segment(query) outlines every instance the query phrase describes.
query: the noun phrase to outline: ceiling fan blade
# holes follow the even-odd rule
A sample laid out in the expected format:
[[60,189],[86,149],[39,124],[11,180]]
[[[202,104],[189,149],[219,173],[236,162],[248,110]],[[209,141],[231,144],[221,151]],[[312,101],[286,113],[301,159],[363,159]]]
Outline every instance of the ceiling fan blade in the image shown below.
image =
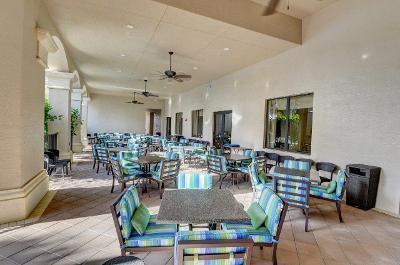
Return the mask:
[[132,102],[126,102],[124,103],[130,104],[134,103]]
[[164,75],[161,79],[158,80],[164,80],[170,78]]
[[184,82],[183,81],[183,80],[178,78],[174,78],[174,80],[180,83]]
[[155,94],[151,94],[151,93],[147,96],[152,97],[159,97],[159,96]]
[[183,74],[179,74],[174,77],[176,80],[176,78],[181,79],[188,79],[192,78],[192,75]]
[[141,102],[140,102],[135,103],[138,104],[145,104]]
[[268,4],[264,9],[262,13],[262,16],[267,16],[271,15],[276,12],[276,9],[280,1],[281,0],[270,0]]

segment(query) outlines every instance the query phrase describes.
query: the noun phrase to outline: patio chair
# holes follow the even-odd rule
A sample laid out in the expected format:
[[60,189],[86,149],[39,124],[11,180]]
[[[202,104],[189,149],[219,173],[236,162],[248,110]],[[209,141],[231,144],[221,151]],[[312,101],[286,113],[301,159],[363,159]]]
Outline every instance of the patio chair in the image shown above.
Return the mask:
[[121,167],[123,170],[124,174],[129,174],[134,173],[139,170],[139,171],[142,170],[141,166],[134,160],[138,160],[141,155],[141,153],[138,149],[134,151],[123,151],[119,152],[118,157]]
[[316,163],[311,159],[301,158],[297,158],[296,161],[300,161],[309,163],[310,164],[310,168]]
[[296,159],[292,156],[279,156],[279,160],[278,165],[281,166],[283,165],[285,160],[294,160]]
[[93,164],[93,170],[94,170],[96,166],[97,158],[96,148],[100,147],[104,147],[103,144],[93,144],[92,147],[92,154],[94,163]]
[[184,138],[180,138],[179,143],[179,145],[184,146],[189,145],[189,139]]
[[253,241],[245,231],[179,231],[176,236],[175,243],[174,265],[181,265],[198,264],[207,265],[250,265],[251,261],[253,246]]
[[133,183],[136,178],[137,175],[143,174],[143,172],[139,170],[140,169],[136,170],[131,169],[129,170],[124,172],[124,170],[120,163],[120,160],[116,158],[112,158],[110,159],[111,165],[111,170],[113,179],[112,183],[111,192],[112,194],[114,190],[115,181],[116,179],[121,186],[121,192],[125,190],[126,188],[126,183],[130,181]]
[[[318,172],[319,177],[321,181],[321,183],[325,182],[329,182],[333,179],[333,175],[337,168],[337,167],[335,164],[327,162],[317,162],[316,165],[316,169]],[[320,171],[322,171],[330,173],[330,178],[324,177],[326,176],[321,176]]]
[[208,173],[192,172],[183,172],[178,175],[177,182],[177,188],[180,189],[211,189],[212,187],[212,175]]
[[147,228],[141,236],[134,228],[131,221],[135,211],[140,203],[136,186],[133,185],[124,191],[113,203],[110,207],[121,251],[121,255],[124,256],[128,253],[138,253],[158,251],[169,251],[173,250],[175,239],[175,234],[177,230],[175,224],[156,224],[157,215],[151,215]]
[[216,155],[208,155],[207,158],[207,165],[208,173],[213,173],[218,175],[220,184],[219,189],[221,189],[223,180],[230,174],[234,173],[238,173],[235,171],[231,171],[233,170],[232,168],[227,166],[227,162],[225,157]]
[[[69,165],[69,170],[72,171],[72,163],[71,159],[59,159],[60,155],[60,151],[57,149],[48,149],[47,151],[51,152],[55,155],[54,159],[54,163],[67,163],[65,164]],[[65,169],[67,169],[66,172],[68,175],[68,168]]]
[[278,166],[279,162],[279,159],[280,155],[275,153],[266,153],[265,155],[267,158],[267,163],[266,165],[268,172],[272,167],[277,166]]
[[302,177],[282,174],[277,173],[273,173],[274,191],[291,207],[301,208],[306,218],[305,223],[305,231],[308,232],[309,212],[309,203],[310,187],[311,183],[310,178],[306,177]]
[[254,162],[257,156],[257,152],[251,149],[244,149],[246,150],[242,150],[242,155],[249,158],[249,160],[243,161],[240,164],[238,169],[243,173],[246,175],[247,174],[249,174],[248,168],[251,163]]
[[65,160],[58,160],[57,156],[51,151],[45,151],[44,154],[45,155],[48,157],[48,162],[49,167],[54,169],[54,172],[57,172],[57,169],[61,168],[61,173],[62,177],[64,177],[66,173],[68,176],[68,162]]
[[259,246],[260,248],[267,247],[273,247],[273,264],[277,265],[277,249],[280,235],[285,218],[287,210],[287,204],[275,193],[269,188],[265,187],[262,191],[260,197],[258,201],[258,205],[262,208],[267,216],[264,225],[257,229],[254,228],[250,221],[241,223],[226,223],[222,224],[222,229],[229,231],[245,231],[253,240],[255,246]]
[[51,164],[49,156],[46,154],[44,154],[44,168],[49,176],[54,172],[52,171],[56,171],[57,167],[56,165],[52,164]]
[[260,172],[264,170],[264,169],[263,165],[259,166],[261,165],[256,161],[253,161],[248,167],[248,171],[250,175],[251,184],[252,186],[253,196],[252,201],[254,201],[259,198],[258,194],[261,194],[261,191],[266,187],[273,189],[273,184],[272,180],[268,181],[268,183],[262,183],[262,182],[259,177],[258,178]]
[[311,169],[311,164],[308,162],[301,161],[297,160],[285,160],[283,166],[283,167],[293,169],[305,171],[309,172]]
[[172,180],[176,183],[176,179],[179,173],[181,163],[182,162],[178,159],[174,160],[165,160],[161,161],[159,169],[154,171],[150,171],[151,176],[152,175],[151,179],[156,181],[158,183],[160,195],[160,199],[162,199],[163,190],[164,186],[165,183]]
[[346,172],[343,170],[339,170],[335,181],[336,183],[336,188],[331,191],[325,186],[315,185],[311,185],[310,192],[310,196],[316,198],[328,201],[335,202],[338,215],[340,223],[341,222],[343,222],[341,211],[341,203],[344,195],[346,184],[346,177],[347,179]]
[[99,171],[100,164],[101,164],[106,166],[107,174],[108,176],[109,174],[111,169],[110,166],[110,159],[108,149],[103,147],[100,147],[96,148],[96,153],[97,169],[96,173],[100,172]]

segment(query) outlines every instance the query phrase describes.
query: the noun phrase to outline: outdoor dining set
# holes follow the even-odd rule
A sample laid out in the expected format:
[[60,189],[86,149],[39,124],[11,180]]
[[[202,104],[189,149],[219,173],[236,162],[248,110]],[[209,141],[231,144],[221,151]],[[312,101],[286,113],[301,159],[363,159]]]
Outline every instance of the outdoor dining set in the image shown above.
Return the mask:
[[[305,217],[305,231],[309,231],[308,224],[310,205],[310,196],[335,202],[340,222],[342,222],[341,205],[346,183],[346,173],[330,163],[316,163],[308,159],[297,159],[272,153],[258,152],[251,149],[237,146],[227,146],[222,149],[210,148],[207,144],[199,143],[183,138],[178,142],[172,141],[156,136],[136,136],[128,139],[121,144],[104,141],[93,144],[94,169],[102,164],[113,177],[112,193],[117,180],[121,186],[121,193],[111,207],[122,254],[153,251],[174,250],[174,257],[177,264],[204,264],[198,261],[207,261],[211,264],[250,264],[253,247],[273,247],[273,263],[277,264],[276,252],[280,234],[288,207],[301,208]],[[252,195],[252,203],[246,212],[243,205],[237,201],[230,189],[222,188],[222,183],[229,178],[232,189],[241,181],[251,181]],[[140,201],[140,196],[147,192],[153,182],[158,186],[161,202],[158,215],[152,215]],[[312,170],[316,172],[326,171],[323,177],[312,180]],[[180,170],[183,163],[188,163],[188,170]],[[174,182],[174,189],[167,188],[167,182]],[[190,170],[191,167],[204,166],[203,170]],[[213,184],[213,177],[218,178],[217,182]],[[134,183],[128,187],[127,182]]]

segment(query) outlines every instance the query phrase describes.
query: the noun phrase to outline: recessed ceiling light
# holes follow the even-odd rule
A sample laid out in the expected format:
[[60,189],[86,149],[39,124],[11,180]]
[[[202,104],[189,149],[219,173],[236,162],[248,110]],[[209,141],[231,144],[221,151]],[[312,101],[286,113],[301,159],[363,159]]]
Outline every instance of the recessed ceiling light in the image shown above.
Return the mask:
[[134,26],[132,24],[128,24],[125,26],[129,29],[134,29]]
[[364,60],[368,59],[369,55],[368,53],[363,53],[365,54],[362,54],[361,58]]
[[126,57],[127,55],[123,53],[119,55],[122,57]]
[[226,47],[222,50],[227,51],[231,50],[229,49],[231,48]]
[[193,70],[198,70],[198,68],[199,67],[195,66],[194,65]]
[[121,69],[117,69],[116,72],[121,73],[123,71]]

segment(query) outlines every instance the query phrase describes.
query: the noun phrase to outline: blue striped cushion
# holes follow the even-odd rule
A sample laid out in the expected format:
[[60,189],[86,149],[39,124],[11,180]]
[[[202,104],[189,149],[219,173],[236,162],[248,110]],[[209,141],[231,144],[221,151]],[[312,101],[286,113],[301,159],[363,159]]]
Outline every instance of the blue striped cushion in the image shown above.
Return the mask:
[[310,190],[310,195],[311,195],[322,198],[334,200],[340,200],[336,194],[334,193],[328,193],[324,190],[323,189],[312,186]]
[[211,189],[212,187],[212,175],[208,173],[192,172],[183,172],[179,174],[178,179],[178,184],[177,182],[178,189]]
[[244,259],[242,258],[236,258],[234,259],[225,259],[207,260],[200,260],[184,261],[183,264],[186,265],[243,265],[244,263]]
[[171,233],[151,234],[146,234],[146,231],[143,236],[137,235],[135,235],[131,237],[125,241],[125,246],[128,247],[134,247],[132,248],[139,247],[170,247],[174,246],[175,238],[175,233]]
[[129,238],[133,230],[132,223],[131,225],[131,220],[134,212],[139,203],[139,199],[136,187],[132,185],[125,193],[121,199],[119,204],[120,210],[120,219],[122,230],[122,234],[124,238]]
[[261,193],[258,203],[264,210],[267,215],[266,222],[265,220],[265,225],[268,230],[272,236],[276,236],[281,215],[281,213],[283,209],[283,202],[282,200],[275,192],[268,188],[264,188]]
[[287,168],[300,170],[305,171],[310,171],[310,163],[302,161],[290,160],[285,160],[284,163],[284,167]]
[[254,229],[251,223],[249,222],[245,222],[243,223],[226,223],[222,224],[222,228],[225,230],[234,230],[238,232],[247,233],[249,237],[253,239],[254,243],[271,243],[276,242],[276,241],[266,228],[265,226],[261,227],[258,229]]
[[338,175],[337,173],[336,183],[337,181],[336,193],[335,193],[338,198],[342,199],[342,190],[345,188],[346,178],[345,172],[343,170],[339,170]]
[[[191,240],[195,241],[199,240],[217,240],[240,239],[244,239],[249,238],[245,231],[229,231],[217,230],[215,231],[181,231],[177,233],[176,238],[176,246],[178,245],[179,241],[184,240]],[[246,248],[240,247],[218,247],[216,248],[208,247],[206,248],[188,248],[184,250],[184,254],[205,254],[226,253],[244,253]]]

